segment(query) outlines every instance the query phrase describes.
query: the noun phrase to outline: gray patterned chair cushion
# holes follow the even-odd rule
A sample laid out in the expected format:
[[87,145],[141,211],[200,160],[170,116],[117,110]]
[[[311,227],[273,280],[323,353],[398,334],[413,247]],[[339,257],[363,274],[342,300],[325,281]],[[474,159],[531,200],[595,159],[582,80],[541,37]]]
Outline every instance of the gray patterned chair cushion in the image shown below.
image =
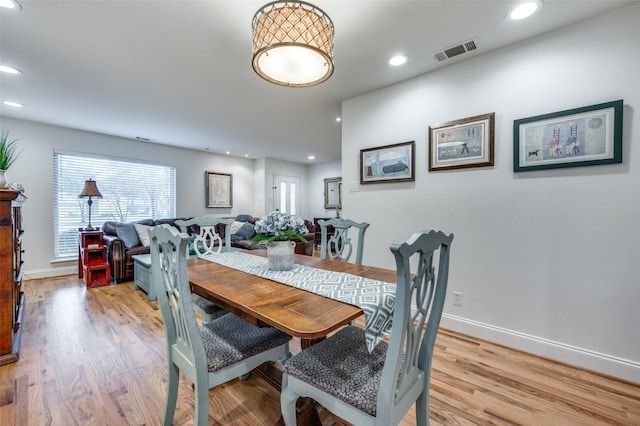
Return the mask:
[[193,303],[197,306],[206,314],[210,315],[223,310],[223,309],[217,306],[208,300],[198,295],[199,294],[192,293],[192,299]]
[[290,340],[290,336],[276,329],[268,327],[260,328],[232,314],[227,314],[204,325],[201,329],[201,334],[208,361],[208,371],[213,372],[262,352],[279,346]]
[[378,391],[388,345],[384,340],[377,345],[372,353],[368,352],[365,342],[364,330],[354,326],[347,326],[328,338],[304,350],[284,363],[284,372],[342,400],[375,417]]

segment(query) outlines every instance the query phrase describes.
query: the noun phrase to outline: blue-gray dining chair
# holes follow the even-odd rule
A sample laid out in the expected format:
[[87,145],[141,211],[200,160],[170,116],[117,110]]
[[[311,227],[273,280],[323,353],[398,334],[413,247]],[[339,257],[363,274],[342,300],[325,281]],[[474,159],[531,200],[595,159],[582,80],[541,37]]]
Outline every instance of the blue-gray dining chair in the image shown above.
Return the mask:
[[[234,219],[226,219],[209,216],[205,216],[186,220],[176,220],[175,224],[179,226],[182,233],[188,233],[189,228],[193,226],[197,226],[198,231],[188,249],[189,251],[193,250],[198,257],[210,254],[231,251],[230,227]],[[196,310],[201,316],[204,323],[209,322],[227,313],[225,310],[216,305],[204,298],[196,294],[192,294],[193,301],[195,305]],[[217,232],[220,227],[224,230],[224,238]]]
[[155,288],[166,334],[169,373],[167,395],[163,425],[168,426],[172,424],[177,402],[180,370],[195,386],[195,426],[204,426],[208,424],[209,399],[209,389],[246,374],[261,364],[285,359],[289,354],[288,344],[290,336],[274,328],[260,328],[230,313],[224,315],[199,327],[196,320],[188,278],[186,252],[189,236],[168,225],[153,227],[149,232],[151,241],[152,283]]
[[[344,262],[348,262],[353,250],[353,245],[349,236],[349,232],[350,228],[358,229],[358,243],[356,253],[355,263],[360,265],[362,262],[365,232],[369,225],[365,222],[358,223],[350,219],[338,218],[334,218],[326,220],[319,220],[318,223],[321,228],[321,241],[320,258],[339,259]],[[329,235],[329,228],[333,229],[333,234]]]
[[[429,424],[429,388],[432,356],[445,298],[448,278],[449,252],[453,236],[435,231],[423,231],[412,235],[407,241],[390,247],[396,261],[396,297],[390,341],[381,341],[370,354],[367,349],[363,329],[350,325],[285,361],[281,397],[281,409],[285,424],[291,426],[296,424],[296,400],[300,397],[310,397],[334,414],[355,425],[362,426],[397,425],[415,402],[416,408],[416,424],[422,426]],[[412,311],[412,300],[417,304]],[[415,270],[410,270],[413,262]]]

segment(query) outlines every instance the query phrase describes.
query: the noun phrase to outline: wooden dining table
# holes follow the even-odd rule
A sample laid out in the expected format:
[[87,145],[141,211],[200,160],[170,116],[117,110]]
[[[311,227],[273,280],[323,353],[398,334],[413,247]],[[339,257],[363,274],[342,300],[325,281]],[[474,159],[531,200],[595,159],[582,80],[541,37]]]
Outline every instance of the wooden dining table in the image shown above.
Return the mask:
[[[230,312],[258,326],[271,326],[300,339],[302,348],[307,347],[362,315],[362,310],[358,307],[284,284],[221,265],[204,259],[193,258],[188,260],[188,276],[192,291]],[[395,282],[395,271],[374,267],[296,254],[294,263],[315,268],[347,273],[386,282]],[[256,250],[249,253],[265,257],[267,253],[263,250]]]
[[[198,294],[230,312],[258,326],[271,326],[299,339],[303,349],[325,338],[331,333],[348,324],[363,314],[361,308],[265,278],[260,277],[200,258],[192,258],[187,261],[188,276],[192,292]],[[315,268],[347,273],[386,282],[395,282],[395,271],[374,267],[296,254],[294,263]],[[280,391],[282,372],[275,366],[267,364],[258,368],[256,372]],[[319,424],[319,418],[314,409],[310,409],[309,404],[299,404],[299,415],[308,419],[298,424]],[[250,254],[266,257],[266,250],[253,250]]]

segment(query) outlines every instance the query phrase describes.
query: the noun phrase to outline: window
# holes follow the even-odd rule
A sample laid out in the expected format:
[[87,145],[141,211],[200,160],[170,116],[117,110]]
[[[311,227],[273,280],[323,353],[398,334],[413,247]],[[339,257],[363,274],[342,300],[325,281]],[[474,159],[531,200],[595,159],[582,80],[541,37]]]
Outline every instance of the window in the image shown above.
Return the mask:
[[54,254],[55,258],[78,256],[78,229],[88,226],[88,208],[87,199],[78,197],[84,186],[85,180],[94,179],[103,198],[92,198],[91,223],[94,228],[100,228],[105,221],[128,222],[151,218],[175,217],[175,168],[106,157],[90,156],[83,154],[66,154],[54,152]]

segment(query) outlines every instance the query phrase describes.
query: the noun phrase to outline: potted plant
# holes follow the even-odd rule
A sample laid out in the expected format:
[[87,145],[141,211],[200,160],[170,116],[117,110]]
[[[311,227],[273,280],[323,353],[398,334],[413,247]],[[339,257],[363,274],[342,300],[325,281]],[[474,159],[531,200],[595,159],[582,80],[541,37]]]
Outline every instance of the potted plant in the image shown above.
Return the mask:
[[255,230],[257,234],[252,240],[261,244],[267,244],[267,256],[269,264],[269,269],[277,271],[285,271],[293,268],[295,253],[295,244],[291,239],[297,239],[303,242],[308,242],[301,234],[308,232],[304,220],[279,211],[274,211],[257,221],[255,225]]
[[15,161],[20,154],[17,150],[17,144],[18,139],[8,140],[9,133],[8,130],[4,129],[0,137],[0,188],[6,188],[6,180],[5,173],[9,168]]

